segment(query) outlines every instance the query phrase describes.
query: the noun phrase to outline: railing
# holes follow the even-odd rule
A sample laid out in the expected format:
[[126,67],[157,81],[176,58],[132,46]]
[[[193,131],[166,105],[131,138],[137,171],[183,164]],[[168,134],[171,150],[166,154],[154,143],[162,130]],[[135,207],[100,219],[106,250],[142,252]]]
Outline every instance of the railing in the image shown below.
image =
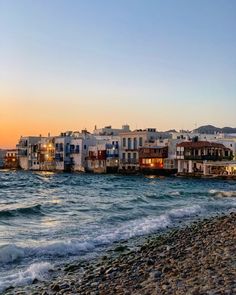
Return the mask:
[[55,154],[55,160],[58,161],[63,161],[64,159],[64,157],[60,154]]
[[64,150],[64,148],[62,147],[55,147],[55,151],[58,152],[63,152]]
[[146,153],[140,153],[139,151],[139,158],[168,158],[168,154],[166,153],[148,153],[150,154]]
[[136,159],[123,159],[119,162],[122,164],[137,164],[140,162]]
[[80,150],[78,149],[73,149],[75,150],[70,150],[70,153],[73,154],[79,154],[80,152]]
[[106,144],[106,149],[118,149],[119,148],[119,144]]
[[136,151],[137,153],[138,149],[139,148],[133,148],[127,147],[129,148],[123,149],[127,152],[128,151]]
[[23,151],[25,150],[19,150],[18,152],[18,156],[28,156],[27,150]]
[[188,156],[184,155],[184,159],[187,160],[193,160],[210,161],[217,161],[228,160],[232,160],[232,157],[230,156],[213,155],[190,155]]
[[119,158],[119,154],[108,154],[107,152],[106,157],[107,158]]

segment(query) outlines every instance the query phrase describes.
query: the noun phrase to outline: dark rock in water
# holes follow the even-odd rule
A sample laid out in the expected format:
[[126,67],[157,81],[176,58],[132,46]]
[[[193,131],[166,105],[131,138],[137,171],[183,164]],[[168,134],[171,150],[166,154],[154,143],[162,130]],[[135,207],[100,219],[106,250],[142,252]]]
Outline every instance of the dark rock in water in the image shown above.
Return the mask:
[[52,290],[57,292],[61,289],[60,288],[59,284],[56,283],[52,285],[51,288]]
[[36,278],[35,278],[32,283],[33,284],[34,284],[38,283],[38,279]]
[[69,272],[70,271],[74,271],[78,269],[79,268],[81,267],[78,265],[69,265],[65,267],[64,270],[64,271]]
[[156,270],[152,272],[151,271],[150,277],[154,279],[158,279],[161,278],[161,277],[163,273],[160,271]]
[[147,265],[152,266],[150,265],[154,265],[155,261],[152,259],[148,259],[147,261]]
[[129,248],[125,245],[121,245],[117,246],[114,250],[116,252],[124,252],[125,250],[129,250]]
[[60,289],[66,289],[70,287],[71,286],[67,283],[62,284],[60,285]]

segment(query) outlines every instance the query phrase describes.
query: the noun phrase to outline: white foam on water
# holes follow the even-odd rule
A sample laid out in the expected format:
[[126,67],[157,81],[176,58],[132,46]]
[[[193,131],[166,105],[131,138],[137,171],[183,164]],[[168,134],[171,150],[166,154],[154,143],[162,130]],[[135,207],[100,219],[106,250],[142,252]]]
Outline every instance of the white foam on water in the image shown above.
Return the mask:
[[74,255],[93,250],[95,246],[91,243],[87,241],[82,241],[78,239],[70,239],[72,240],[54,242],[46,245],[41,245],[41,246],[34,249],[33,250],[38,256],[43,255],[47,255],[56,256],[61,257],[59,256]]
[[200,205],[194,205],[192,206],[186,207],[173,209],[168,212],[170,213],[168,213],[170,217],[176,217],[180,218],[181,217],[190,216],[195,214],[201,211],[202,209]]
[[171,194],[169,195],[174,196],[180,196],[181,195],[179,191],[173,191],[169,193]]
[[0,263],[6,263],[13,262],[16,260],[21,258],[25,256],[25,253],[24,249],[19,247],[14,244],[6,244],[8,245],[4,245],[0,246]]
[[57,241],[48,243],[44,243],[37,246],[25,247],[25,248],[17,246],[14,244],[0,246],[0,265],[3,264],[12,263],[24,258],[37,258],[49,256],[56,257],[62,257],[70,255],[82,255],[90,251],[94,251],[95,245],[92,240],[91,241],[83,241],[80,239],[71,239],[66,241]]
[[178,218],[191,216],[196,214],[202,211],[200,204],[191,206],[173,209],[157,217],[147,217],[137,220],[131,221],[122,225],[118,228],[112,229],[108,232],[105,232],[100,235],[94,240],[95,244],[106,244],[123,239],[128,239],[137,236],[148,234],[175,224],[173,218]]
[[44,262],[40,262],[42,263],[35,263],[30,265],[26,270],[17,272],[17,273],[9,275],[3,276],[1,276],[0,281],[0,292],[2,292],[8,288],[13,287],[23,286],[27,285],[32,284],[35,279],[40,280],[38,281],[43,281],[48,278],[48,275],[49,271],[53,269],[53,267],[50,263]]
[[[95,251],[97,247],[104,245],[111,245],[114,241],[125,240],[134,237],[152,233],[160,229],[163,229],[174,224],[176,218],[180,218],[193,215],[201,211],[203,209],[198,205],[172,209],[159,216],[153,217],[146,217],[136,220],[128,221],[116,227],[105,228],[101,231],[94,232],[94,235],[83,239],[72,239],[65,241],[61,241],[46,243],[33,247],[21,248],[15,245],[6,245],[0,247],[0,262],[5,263],[12,262],[23,257],[44,257],[48,256],[59,257],[65,257],[68,255],[83,255]],[[10,287],[22,286],[30,284],[36,279],[40,281],[47,279],[49,270],[53,269],[52,264],[45,262],[31,264],[27,269],[14,274],[2,276],[0,279],[0,293]]]
[[236,191],[220,191],[212,189],[213,190],[209,190],[209,194],[214,195],[218,197],[236,197]]
[[137,220],[131,221],[128,223],[126,223],[117,228],[111,230],[100,235],[95,239],[95,243],[100,244],[107,244],[116,241],[124,239],[128,239],[133,237],[142,235],[150,233],[159,229],[166,228],[170,223],[171,222],[169,218],[166,214],[164,214],[157,217],[150,217],[144,218]]
[[71,255],[83,255],[96,250],[96,248],[102,246],[110,244],[116,241],[122,240],[155,232],[160,229],[163,229],[175,223],[175,218],[181,218],[193,215],[201,211],[203,209],[198,205],[172,209],[159,216],[146,217],[126,222],[118,226],[107,227],[100,230],[89,236],[81,238],[77,238],[59,241],[48,242],[35,246],[22,248],[15,245],[0,246],[0,263],[10,263],[22,258],[30,257],[34,258],[47,257],[65,257]]
[[166,228],[171,222],[168,215],[164,214],[161,215],[157,217],[147,218],[146,218],[139,220],[136,222],[130,223],[128,226],[124,231],[125,239],[136,236],[147,234],[157,230],[160,229]]

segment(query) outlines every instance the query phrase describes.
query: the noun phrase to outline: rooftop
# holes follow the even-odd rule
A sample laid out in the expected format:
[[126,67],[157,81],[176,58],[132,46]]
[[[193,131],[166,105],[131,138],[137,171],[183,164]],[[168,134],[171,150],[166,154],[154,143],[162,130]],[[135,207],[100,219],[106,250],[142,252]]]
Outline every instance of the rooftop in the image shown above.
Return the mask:
[[228,149],[222,144],[213,142],[205,141],[185,141],[187,142],[182,142],[178,144],[177,143],[177,147],[192,148],[219,148]]

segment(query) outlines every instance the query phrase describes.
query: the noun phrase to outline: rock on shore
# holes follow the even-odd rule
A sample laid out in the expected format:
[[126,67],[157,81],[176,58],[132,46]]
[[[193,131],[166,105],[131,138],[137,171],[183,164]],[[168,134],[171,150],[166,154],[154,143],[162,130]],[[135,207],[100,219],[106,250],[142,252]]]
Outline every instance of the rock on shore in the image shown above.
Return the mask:
[[229,294],[227,295],[236,294],[236,213],[230,213],[229,215],[209,219],[194,223],[190,226],[183,229],[173,230],[165,235],[149,237],[139,248],[137,251],[128,251],[126,247],[122,245],[115,249],[121,254],[114,256],[106,256],[88,263],[81,263],[66,266],[61,276],[49,283],[32,285],[23,289],[16,289],[8,290],[7,294],[41,294],[45,295],[54,294],[83,294],[98,295],[123,294],[128,295],[177,294]]

